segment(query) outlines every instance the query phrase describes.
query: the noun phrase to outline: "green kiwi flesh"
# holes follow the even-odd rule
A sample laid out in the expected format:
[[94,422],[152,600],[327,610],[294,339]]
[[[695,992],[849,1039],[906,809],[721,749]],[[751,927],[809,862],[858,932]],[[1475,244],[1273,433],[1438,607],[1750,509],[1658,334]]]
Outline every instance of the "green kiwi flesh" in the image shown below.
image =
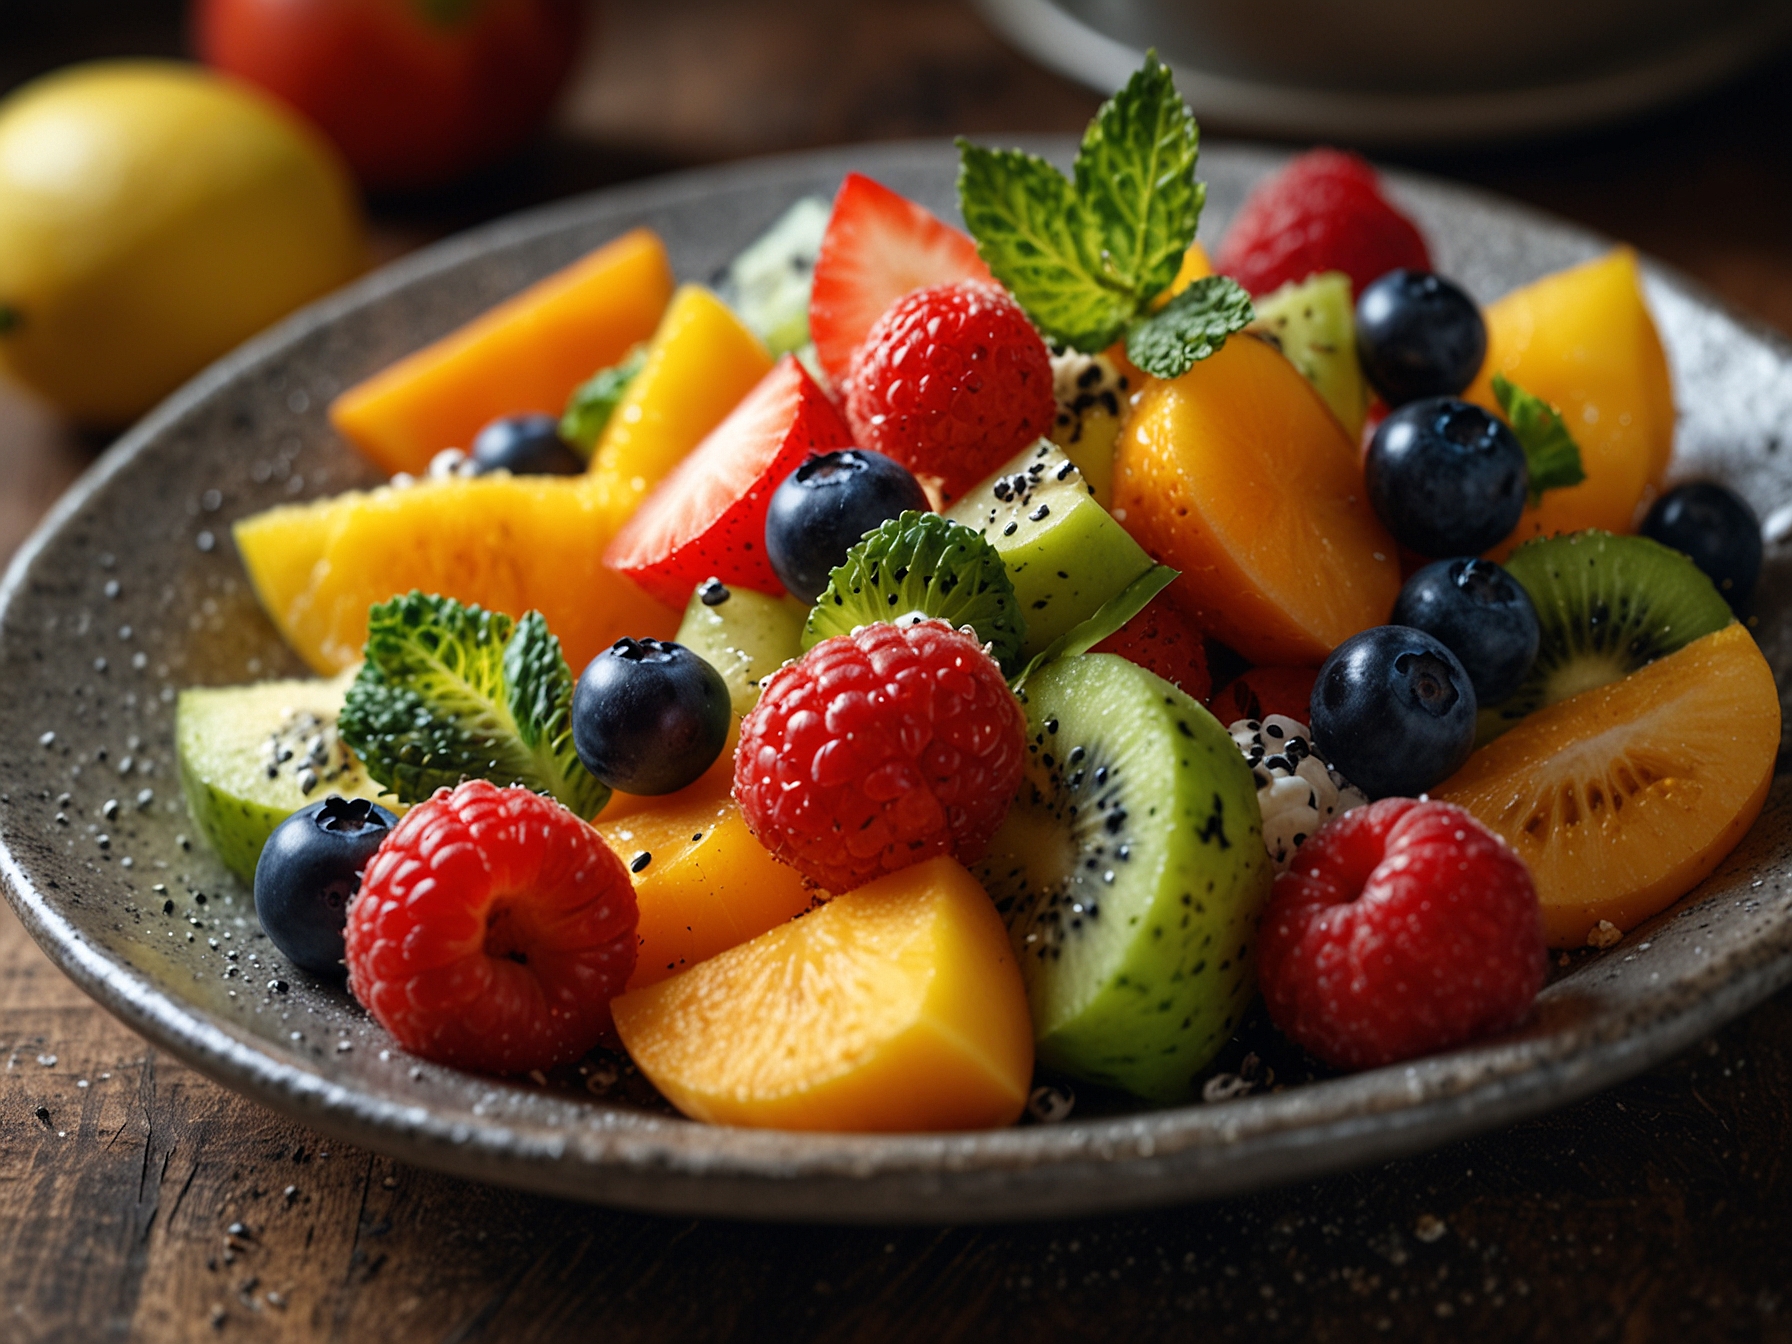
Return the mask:
[[1505,566],[1530,597],[1538,613],[1541,635],[1538,654],[1527,677],[1509,698],[1479,712],[1477,744],[1484,744],[1538,709],[1617,680],[1731,623],[1733,613],[1706,576],[1685,555],[1643,537],[1589,530],[1530,542],[1517,549]]
[[1020,656],[1028,660],[1087,618],[1153,565],[1148,555],[1094,497],[1093,490],[1061,447],[1043,438],[1028,447],[948,509],[945,516],[978,530],[997,550],[1006,566],[1026,628]]
[[189,812],[197,828],[228,869],[251,885],[257,860],[268,836],[293,811],[334,794],[368,798],[400,811],[337,735],[336,722],[355,669],[329,680],[268,681],[244,686],[184,689],[177,702],[175,732],[178,766]]
[[1255,925],[1272,877],[1251,772],[1225,729],[1200,704],[1149,671],[1115,655],[1087,654],[1051,662],[1031,677],[1022,691],[1029,736],[1025,783],[977,873],[1005,918],[1027,986],[1040,1060],[1072,1075],[1165,1103],[1187,1098],[1199,1072],[1231,1037],[1253,993]]
[[1357,357],[1351,282],[1343,272],[1328,271],[1285,285],[1254,304],[1257,316],[1249,330],[1272,341],[1312,384],[1349,433],[1353,442],[1361,435],[1369,402],[1368,388]]
[[757,704],[763,680],[787,661],[801,656],[803,628],[809,609],[792,597],[773,597],[747,589],[731,589],[713,581],[694,590],[674,639],[710,663],[722,676],[729,689],[732,711],[743,717]]
[[731,262],[719,286],[722,296],[775,355],[800,350],[809,343],[808,312],[813,271],[831,212],[830,202],[817,196],[798,199],[759,237]]

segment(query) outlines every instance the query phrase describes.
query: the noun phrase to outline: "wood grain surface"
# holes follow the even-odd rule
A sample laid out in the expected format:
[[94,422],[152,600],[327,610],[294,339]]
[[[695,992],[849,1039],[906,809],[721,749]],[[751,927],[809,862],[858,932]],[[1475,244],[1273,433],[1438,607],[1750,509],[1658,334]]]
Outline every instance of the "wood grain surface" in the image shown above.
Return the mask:
[[[442,1177],[327,1141],[208,1082],[117,1024],[56,971],[0,907],[0,1341],[747,1339],[1158,1339],[1792,1339],[1792,994],[1782,995],[1669,1065],[1573,1109],[1417,1159],[1251,1198],[1143,1216],[999,1229],[814,1229],[666,1220],[596,1210]],[[666,0],[605,6],[558,132],[518,161],[455,193],[373,205],[383,256],[525,204],[666,168],[854,138],[1080,128],[1096,99],[1010,54],[967,8],[950,0]],[[1782,61],[1736,87],[1617,131],[1495,152],[1426,156],[1409,164],[1492,187],[1632,240],[1699,277],[1744,311],[1792,331],[1792,61]],[[38,7],[0,0],[0,89],[70,58],[119,52],[179,52],[179,6],[102,0]],[[103,443],[0,391],[0,555],[8,552]]]

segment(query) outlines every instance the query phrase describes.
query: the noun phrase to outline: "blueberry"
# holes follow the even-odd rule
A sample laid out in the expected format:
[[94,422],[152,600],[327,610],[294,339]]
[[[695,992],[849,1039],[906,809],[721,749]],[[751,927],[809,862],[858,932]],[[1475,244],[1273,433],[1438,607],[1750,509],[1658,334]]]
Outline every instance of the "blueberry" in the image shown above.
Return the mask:
[[514,475],[578,475],[586,471],[585,463],[559,436],[557,419],[549,415],[535,413],[505,416],[495,419],[483,427],[473,441],[470,454],[475,476],[504,469]]
[[1472,382],[1484,361],[1487,339],[1484,321],[1476,303],[1456,284],[1429,272],[1399,269],[1386,273],[1365,287],[1357,301],[1355,320],[1359,361],[1367,380],[1391,407],[1424,398],[1458,394]]
[[1510,428],[1482,408],[1450,397],[1438,397],[1408,404],[1390,413],[1374,433],[1365,463],[1365,482],[1374,510],[1399,542],[1427,558],[1477,554],[1503,540],[1517,525],[1525,507],[1529,477],[1524,451]]
[[804,602],[814,602],[827,587],[830,571],[844,561],[848,550],[873,528],[907,510],[928,511],[931,506],[919,483],[903,466],[881,453],[859,449],[848,449],[810,457],[779,485],[771,500],[767,516],[765,542],[770,564],[785,587]]
[[363,870],[398,820],[393,813],[367,800],[332,796],[294,812],[275,828],[261,852],[254,875],[253,890],[256,912],[264,931],[280,951],[298,967],[324,978],[344,975],[344,931],[349,903],[359,888]]
[[1740,608],[1752,591],[1762,566],[1763,548],[1760,525],[1750,506],[1730,489],[1712,482],[1693,482],[1670,490],[1652,506],[1641,527],[1642,534],[1687,555],[1710,579],[1733,608]]
[[572,731],[577,754],[593,775],[614,789],[638,795],[658,795],[673,792],[695,781],[719,757],[733,721],[727,683],[709,663],[680,643],[624,637],[590,662],[577,682],[572,703]]
[[1448,778],[1464,763],[1474,747],[1477,700],[1466,670],[1451,651],[1432,636],[1410,627],[1387,625],[1361,632],[1337,647],[1321,667],[1309,705],[1313,744],[1335,768],[1370,797],[1416,796]]
[[1503,700],[1517,689],[1532,665],[1540,643],[1540,625],[1534,605],[1524,588],[1502,567],[1484,559],[1462,558],[1431,563],[1415,572],[1404,585],[1390,617],[1392,625],[1416,628],[1434,637],[1456,655],[1471,680],[1478,705],[1487,706]]

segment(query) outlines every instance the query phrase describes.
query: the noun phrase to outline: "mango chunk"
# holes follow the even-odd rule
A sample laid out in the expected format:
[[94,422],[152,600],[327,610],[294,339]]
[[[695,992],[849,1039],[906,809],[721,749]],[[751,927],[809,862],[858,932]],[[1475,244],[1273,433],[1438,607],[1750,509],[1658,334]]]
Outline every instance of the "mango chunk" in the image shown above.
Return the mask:
[[1581,451],[1586,480],[1577,485],[1547,492],[1538,507],[1526,510],[1515,533],[1493,553],[1501,559],[1524,540],[1594,527],[1620,533],[1633,532],[1639,511],[1662,482],[1673,446],[1675,412],[1670,374],[1659,335],[1644,299],[1635,252],[1626,247],[1516,289],[1487,308],[1488,356],[1465,397],[1498,412],[1490,381],[1496,372],[1558,408]]
[[388,472],[420,473],[441,448],[468,447],[480,428],[492,419],[510,413],[539,411],[558,415],[572,389],[598,369],[616,363],[633,345],[651,335],[672,293],[673,277],[663,244],[653,232],[639,228],[607,244],[341,394],[329,409],[332,423],[343,436]]
[[761,341],[710,290],[687,284],[675,294],[648,348],[644,364],[613,413],[593,453],[591,472],[623,518],[710,432],[771,369],[773,360]]
[[1030,1086],[1034,1047],[1024,987],[1001,919],[976,879],[947,856],[891,874],[676,976],[625,994],[612,1004],[617,1030],[637,1066],[685,1115],[715,1123],[786,1129],[878,1132],[959,1130],[1007,1125],[1020,1117]]
[[237,522],[234,537],[259,600],[286,640],[318,673],[329,676],[360,660],[370,606],[416,588],[519,617],[531,609],[541,611],[576,676],[594,656],[622,636],[671,638],[680,616],[601,563],[613,527],[602,494],[588,478],[498,476],[421,481],[403,488],[384,487],[266,511]]

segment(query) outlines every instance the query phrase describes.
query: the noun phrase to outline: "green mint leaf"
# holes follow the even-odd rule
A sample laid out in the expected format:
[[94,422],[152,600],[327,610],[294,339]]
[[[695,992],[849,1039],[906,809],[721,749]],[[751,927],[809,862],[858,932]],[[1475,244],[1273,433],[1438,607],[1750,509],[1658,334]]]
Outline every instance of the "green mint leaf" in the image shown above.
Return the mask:
[[1029,677],[1043,666],[1060,658],[1085,653],[1121,629],[1136,616],[1166,587],[1180,574],[1177,570],[1158,564],[1147,570],[1083,621],[1068,631],[1030,661],[1024,669],[1010,680],[1010,688],[1018,694]]
[[415,592],[372,607],[363,664],[348,692],[338,724],[339,735],[359,757],[370,775],[405,803],[422,802],[438,788],[478,776],[501,786],[518,783],[553,796],[584,818],[593,817],[608,799],[609,789],[587,772],[570,748],[570,708],[573,680],[557,642],[536,612],[521,621],[447,598]]
[[1545,491],[1575,485],[1586,479],[1579,449],[1558,412],[1546,402],[1496,373],[1491,381],[1494,396],[1525,453],[1529,473],[1528,500],[1530,507],[1536,507]]
[[1218,352],[1230,335],[1245,328],[1255,317],[1250,297],[1236,282],[1225,276],[1208,276],[1195,281],[1160,310],[1134,322],[1126,333],[1127,356],[1137,367],[1159,378],[1175,378],[1186,372],[1193,364]]
[[1131,295],[1140,310],[1172,283],[1195,236],[1206,187],[1194,178],[1200,137],[1194,115],[1176,91],[1170,70],[1149,52],[1144,65],[1113,98],[1103,104],[1084,136],[1074,166],[1075,192],[1083,228],[1097,241],[1101,269]]
[[804,649],[867,624],[899,621],[914,615],[943,619],[956,628],[970,625],[1006,672],[1018,661],[1026,629],[1002,555],[975,530],[937,514],[907,511],[867,533],[830,575],[830,582],[808,617],[802,639]]
[[1073,185],[1049,162],[1021,151],[984,149],[960,138],[959,196],[965,220],[992,274],[1006,286],[1046,337],[1081,350],[1098,352],[1114,342],[1141,303],[1120,280],[1102,273],[1098,246],[1083,227]]
[[647,346],[638,342],[618,363],[600,370],[574,390],[569,398],[559,426],[560,437],[588,461],[617,407],[645,363]]
[[1071,181],[1046,160],[1023,152],[982,149],[961,138],[958,192],[962,214],[985,262],[1049,339],[1088,353],[1106,349],[1171,284],[1195,235],[1206,188],[1194,178],[1199,140],[1195,119],[1176,91],[1169,70],[1150,53],[1144,66],[1098,111],[1079,148]]

